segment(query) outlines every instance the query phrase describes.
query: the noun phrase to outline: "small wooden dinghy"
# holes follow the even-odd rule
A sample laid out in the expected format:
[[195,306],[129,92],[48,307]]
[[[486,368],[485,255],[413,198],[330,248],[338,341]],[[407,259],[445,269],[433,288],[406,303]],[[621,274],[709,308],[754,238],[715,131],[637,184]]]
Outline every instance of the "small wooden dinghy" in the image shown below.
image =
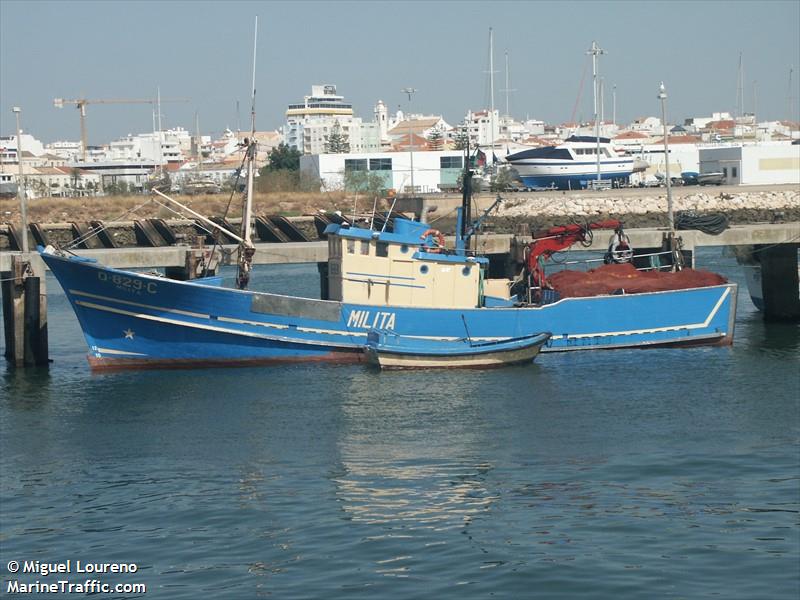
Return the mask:
[[531,363],[542,347],[552,335],[548,332],[519,337],[487,341],[474,341],[469,338],[451,339],[437,339],[403,336],[387,330],[372,329],[368,334],[365,349],[368,361],[385,369],[428,368],[484,368]]

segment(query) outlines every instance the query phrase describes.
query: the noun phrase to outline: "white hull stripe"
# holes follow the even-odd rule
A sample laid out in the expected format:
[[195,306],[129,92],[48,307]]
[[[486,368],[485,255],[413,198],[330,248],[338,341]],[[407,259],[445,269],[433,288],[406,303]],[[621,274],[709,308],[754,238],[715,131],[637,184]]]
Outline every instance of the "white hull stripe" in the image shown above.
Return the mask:
[[691,329],[702,329],[707,327],[719,310],[723,303],[730,293],[730,288],[726,287],[724,291],[707,317],[705,321],[701,323],[687,324],[647,329],[619,331],[615,332],[607,332],[590,334],[558,335],[553,335],[552,339],[576,339],[596,337],[604,337],[653,333]]
[[[193,323],[174,319],[139,313],[83,301],[76,301],[77,304],[83,307],[145,320],[195,329],[210,331],[244,337],[283,342],[294,344],[309,345],[329,346],[330,342],[292,338],[281,336],[266,335],[257,333],[230,329],[210,325]],[[361,348],[361,344],[352,343],[340,343],[341,347]]]
[[135,356],[147,356],[146,354],[119,350],[98,347],[93,349],[94,354],[110,354],[114,355]]
[[[71,289],[69,293],[75,295],[130,306],[201,319],[211,319],[212,315],[176,309],[172,309],[104,296]],[[220,316],[215,320],[222,322],[262,327],[281,330],[287,330],[291,328],[287,325],[247,320],[230,317]],[[297,327],[297,331],[303,332],[345,336],[367,336],[366,332],[362,333],[352,333],[335,330],[308,328]],[[78,301],[76,301],[80,304],[87,305]]]

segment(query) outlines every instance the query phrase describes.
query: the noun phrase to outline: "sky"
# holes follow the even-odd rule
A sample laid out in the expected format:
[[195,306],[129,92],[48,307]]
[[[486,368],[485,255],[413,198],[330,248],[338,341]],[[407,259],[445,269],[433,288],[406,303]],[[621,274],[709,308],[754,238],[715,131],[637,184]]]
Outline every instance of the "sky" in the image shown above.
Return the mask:
[[[787,119],[800,113],[800,0],[561,2],[529,1],[300,1],[80,1],[0,0],[0,135],[16,133],[12,105],[21,107],[22,129],[44,142],[81,139],[76,107],[54,108],[53,98],[122,99],[172,98],[190,100],[161,104],[162,126],[195,130],[195,114],[203,134],[219,135],[226,127],[249,129],[254,22],[258,15],[256,66],[256,117],[258,130],[278,129],[284,122],[287,105],[308,96],[312,84],[334,84],[362,119],[372,120],[375,103],[381,98],[390,110],[442,115],[451,126],[461,121],[467,111],[489,107],[489,27],[493,28],[495,108],[505,113],[507,93],[511,115],[555,124],[593,117],[591,67],[587,51],[594,39],[607,53],[599,58],[599,75],[604,79],[606,119],[612,116],[612,89],[616,86],[616,122],[625,123],[639,117],[661,115],[658,86],[663,80],[667,90],[667,120],[672,123],[721,111],[737,112],[741,55],[745,113],[755,110],[759,120]],[[87,122],[89,144],[103,144],[126,134],[152,131],[153,111],[151,104],[89,104]],[[410,102],[400,90],[410,87],[417,89]],[[510,84],[506,87],[506,52]]]

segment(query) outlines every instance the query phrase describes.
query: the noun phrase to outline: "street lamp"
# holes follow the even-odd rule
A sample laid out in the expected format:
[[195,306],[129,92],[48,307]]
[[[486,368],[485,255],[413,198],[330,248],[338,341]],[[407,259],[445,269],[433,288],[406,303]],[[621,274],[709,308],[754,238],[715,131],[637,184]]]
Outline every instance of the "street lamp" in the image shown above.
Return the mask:
[[408,111],[409,109],[408,118],[410,163],[410,173],[412,194],[415,193],[414,176],[413,151],[414,147],[413,138],[413,132],[411,124],[411,105],[412,95],[418,91],[414,88],[408,87],[401,90],[401,92],[408,95]]
[[661,82],[657,98],[661,100],[662,118],[664,141],[665,163],[665,176],[667,195],[668,221],[670,233],[671,236],[674,235],[674,220],[671,187],[671,182],[669,166],[669,156],[668,133],[665,104],[667,96],[664,84],[665,83]]
[[16,116],[17,140],[18,181],[18,195],[21,213],[21,220],[22,252],[26,255],[29,251],[28,245],[26,201],[23,180],[22,152],[21,143],[21,135],[20,120],[21,108],[16,106],[11,109]]
[[669,231],[668,235],[670,252],[673,270],[681,270],[682,257],[677,254],[675,240],[675,228],[671,187],[671,180],[669,166],[669,155],[668,130],[666,116],[666,100],[667,96],[663,80],[660,85],[659,92],[657,98],[661,100],[663,130],[664,140],[665,164],[665,176],[667,195],[667,206]]

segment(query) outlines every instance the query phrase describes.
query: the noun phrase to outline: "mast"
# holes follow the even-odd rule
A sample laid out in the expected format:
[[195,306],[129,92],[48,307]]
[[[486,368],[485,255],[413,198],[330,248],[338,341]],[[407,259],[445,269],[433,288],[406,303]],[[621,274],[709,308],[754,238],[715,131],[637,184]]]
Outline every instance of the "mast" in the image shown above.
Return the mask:
[[252,259],[255,252],[255,248],[251,240],[252,198],[253,194],[253,182],[257,147],[255,137],[256,128],[255,121],[255,106],[256,90],[255,86],[258,19],[256,15],[254,32],[251,107],[251,135],[246,144],[247,182],[245,202],[242,218],[241,233],[242,242],[239,246],[238,259],[237,288],[245,290],[249,282]]
[[734,140],[736,137],[736,130],[737,120],[739,123],[740,131],[742,131],[742,138],[743,136],[744,101],[743,74],[742,52],[740,52],[739,61],[737,83],[737,118],[734,119]]
[[493,52],[493,30],[490,26],[489,31],[489,40],[490,46],[489,50],[490,70],[490,117],[489,121],[490,127],[490,142],[492,155],[490,173],[494,174],[494,116],[495,112],[494,97],[494,75]]
[[606,53],[593,40],[591,49],[586,53],[592,55],[593,85],[594,114],[596,141],[596,148],[597,170],[596,180],[600,182],[601,176],[600,147],[600,130],[598,116],[598,95],[597,60],[597,56]]
[[199,114],[196,110],[195,115],[195,147],[196,169],[196,178],[198,182],[201,180],[201,164],[202,160],[201,145],[201,139],[199,123]]
[[[464,170],[462,178],[462,202],[460,218],[460,228],[459,235],[462,245],[466,235],[470,222],[472,187],[472,173],[470,162],[470,150],[469,135],[465,136],[466,145],[464,151]],[[462,249],[466,251],[467,247]]]
[[162,135],[161,108],[160,89],[160,85],[157,88],[157,112],[158,136],[159,164],[159,180],[163,178],[163,158]]
[[615,126],[616,124],[616,84],[613,84],[612,89],[612,122]]

